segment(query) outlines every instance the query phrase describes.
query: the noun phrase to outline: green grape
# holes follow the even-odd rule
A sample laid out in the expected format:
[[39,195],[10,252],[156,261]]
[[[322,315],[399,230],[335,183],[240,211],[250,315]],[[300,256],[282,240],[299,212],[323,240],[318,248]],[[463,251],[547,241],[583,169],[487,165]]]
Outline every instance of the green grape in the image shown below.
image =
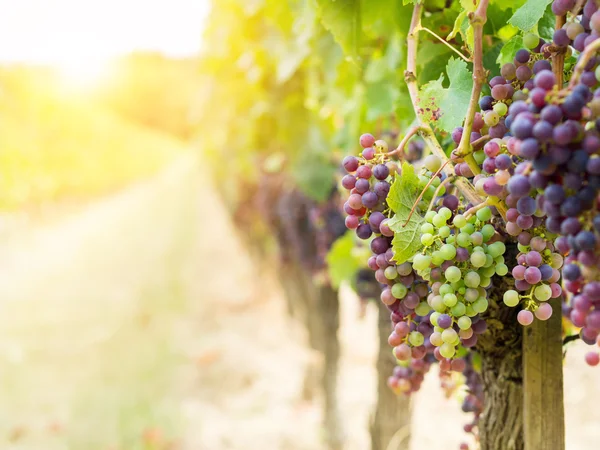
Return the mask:
[[482,252],[476,251],[471,254],[470,261],[473,266],[477,268],[481,267],[485,264],[486,260],[486,254]]
[[486,261],[483,267],[487,268],[493,266],[494,262],[494,258],[489,254],[486,254]]
[[492,216],[492,213],[490,208],[486,206],[476,212],[476,215],[479,220],[483,222],[486,222],[490,220]]
[[453,287],[449,284],[443,284],[439,289],[439,294],[443,296],[449,294],[453,294],[455,291]]
[[452,212],[449,208],[445,207],[442,207],[438,212],[438,214],[442,216],[446,221],[450,219],[452,216]]
[[445,219],[442,215],[438,214],[436,214],[432,221],[435,227],[439,228],[445,226],[446,224],[447,219]]
[[539,36],[533,33],[528,33],[523,36],[523,44],[526,48],[531,49],[535,49],[538,45],[540,40]]
[[560,254],[556,253],[551,253],[550,258],[550,264],[552,268],[559,269],[561,268],[564,262],[564,259]]
[[415,309],[416,314],[419,316],[424,317],[428,314],[431,309],[427,302],[424,301],[419,303]]
[[451,235],[447,238],[446,239],[446,243],[454,245],[456,240],[456,236],[455,235]]
[[456,317],[464,316],[466,312],[466,307],[464,303],[458,302],[455,306],[451,308],[451,313]]
[[490,224],[485,224],[480,230],[483,236],[484,240],[484,242],[486,242],[495,234],[495,230],[493,226]]
[[497,264],[495,269],[495,273],[500,276],[504,276],[507,275],[508,271],[508,267],[506,264],[502,263],[498,264]]
[[486,112],[483,117],[485,123],[488,127],[492,127],[497,125],[499,122],[500,118],[498,114],[498,113],[493,110]]
[[527,253],[529,250],[529,246],[523,245],[519,243],[517,245],[517,249],[522,253]]
[[465,248],[468,247],[471,243],[471,239],[470,234],[469,234],[462,232],[460,233],[459,233],[456,239],[457,244],[461,247]]
[[430,339],[431,344],[437,347],[439,347],[444,343],[442,339],[441,334],[440,332],[435,332],[431,334],[429,339]]
[[460,214],[459,214],[455,216],[453,220],[453,224],[458,228],[460,229],[466,225],[468,223],[467,222],[464,216]]
[[504,293],[503,298],[503,300],[506,305],[510,307],[514,307],[518,305],[520,300],[520,298],[518,292],[514,290],[508,290]]
[[429,186],[425,192],[424,197],[425,199],[430,200],[435,194],[436,188],[433,184]]
[[598,66],[595,71],[595,75],[597,80],[600,81],[600,66]]
[[473,245],[479,246],[483,244],[483,235],[479,232],[475,232],[471,234],[471,239],[473,243]]
[[440,196],[440,197],[445,195],[446,193],[446,186],[444,185],[440,187],[438,192],[438,196]]
[[422,233],[426,233],[433,234],[435,230],[434,226],[430,223],[424,223],[421,227],[421,231]]
[[496,273],[496,269],[494,265],[490,265],[489,267],[485,267],[481,268],[478,272],[482,277],[491,277]]
[[451,230],[449,226],[442,226],[438,231],[439,236],[443,238],[447,238],[451,234]]
[[456,249],[453,245],[449,244],[444,244],[439,250],[445,260],[451,260],[455,258],[457,253]]
[[398,277],[398,273],[395,266],[388,266],[384,271],[384,275],[388,280],[392,280]]
[[457,334],[457,332],[452,328],[447,328],[449,329],[445,329],[442,333],[442,338],[444,342],[448,343],[452,343],[456,340]]
[[434,251],[432,254],[432,264],[435,266],[441,266],[445,260],[440,251]]
[[445,342],[439,347],[440,349],[440,354],[445,358],[451,358],[454,356],[455,352],[455,346],[450,343]]
[[502,242],[498,241],[493,243],[488,246],[488,254],[489,254],[494,258],[496,257],[504,254],[506,250],[505,244]]
[[425,234],[422,234],[420,239],[422,244],[427,247],[432,245],[434,241],[434,237],[432,234],[428,233],[423,233]]
[[470,318],[466,316],[463,316],[459,318],[457,322],[458,325],[461,330],[466,330],[470,328],[472,324],[472,320]]
[[480,286],[486,288],[490,286],[491,284],[491,278],[486,276],[482,277],[481,276],[480,285]]
[[429,211],[425,214],[425,218],[427,222],[432,223],[433,219],[434,216],[435,218],[436,212],[434,211]]
[[504,264],[505,262],[504,256],[497,256],[499,257],[494,258],[494,263],[499,264]]
[[550,299],[552,294],[551,288],[547,285],[541,284],[543,285],[536,286],[534,290],[534,295],[537,300],[542,301],[546,301]]
[[437,320],[441,314],[437,312],[433,312],[430,316],[430,321],[433,326],[434,324],[434,327],[438,326]]
[[441,184],[441,180],[438,176],[434,177],[432,182],[431,185],[432,186],[435,188],[436,188]]
[[419,180],[419,187],[421,190],[425,188],[425,187],[429,182],[430,179],[424,175],[420,175],[418,176]]
[[493,104],[493,109],[498,115],[503,116],[507,114],[508,108],[506,104],[502,102],[497,102],[494,106]]
[[421,271],[426,269],[430,266],[431,262],[431,257],[428,255],[418,254],[414,256],[413,262],[413,266],[415,270]]
[[478,150],[473,153],[473,156],[478,165],[481,165],[484,161],[486,157],[486,156],[483,150]]
[[472,305],[470,304],[471,305],[467,305],[466,310],[466,315],[469,317],[473,317],[477,315],[478,314],[474,309]]
[[413,346],[417,347],[423,345],[424,341],[424,338],[423,334],[417,331],[414,331],[409,334],[408,340]]
[[472,288],[477,288],[480,284],[481,279],[480,276],[477,272],[471,271],[466,274],[464,279],[465,283],[466,286]]
[[457,296],[454,294],[447,294],[443,296],[443,301],[446,306],[451,308],[457,304],[458,300]]
[[446,270],[444,274],[446,279],[452,283],[452,282],[456,282],[460,280],[461,278],[461,272],[459,268],[455,266],[451,266],[446,269]]
[[479,298],[479,292],[477,289],[471,288],[467,288],[465,294],[465,300],[467,300],[467,302],[471,303],[475,301]]
[[442,163],[440,158],[437,156],[432,154],[428,156],[423,160],[423,165],[429,170],[432,172],[436,172],[441,166]]
[[441,313],[445,312],[447,308],[443,302],[443,299],[441,295],[438,295],[431,298],[430,303],[431,309],[432,307],[434,311]]
[[400,283],[396,283],[391,287],[391,292],[394,297],[398,299],[402,299],[403,298],[407,295],[408,291],[407,287],[404,284]]
[[459,287],[458,292],[462,295],[464,295],[466,291],[467,288],[463,285]]
[[488,303],[489,304],[487,299],[483,297],[480,297],[477,301],[472,304],[474,310],[478,313],[482,313],[486,311],[488,307]]
[[[461,232],[463,232],[470,236],[475,230],[475,228],[473,224],[468,222],[462,230],[461,228]],[[475,220],[475,216],[474,216],[469,220]]]

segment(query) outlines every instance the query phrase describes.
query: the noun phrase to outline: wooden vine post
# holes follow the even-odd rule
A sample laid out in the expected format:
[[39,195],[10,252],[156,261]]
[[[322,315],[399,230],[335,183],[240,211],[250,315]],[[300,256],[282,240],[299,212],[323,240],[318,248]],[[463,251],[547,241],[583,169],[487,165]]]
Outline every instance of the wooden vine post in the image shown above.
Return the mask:
[[551,301],[552,308],[555,312],[549,320],[545,321],[536,320],[529,326],[524,329],[523,343],[524,417],[525,450],[563,450],[565,446],[565,437],[563,391],[563,363],[560,308],[560,298]]
[[[532,325],[524,328],[517,324],[514,311],[507,311],[502,303],[502,294],[511,287],[501,279],[496,281],[490,293],[490,309],[486,318],[489,324],[487,336],[482,338],[477,348],[482,358],[482,377],[486,399],[486,403],[480,425],[480,442],[482,450],[565,450],[562,350],[561,315],[560,299],[551,301],[555,314],[547,321],[535,320]],[[482,87],[488,78],[483,63],[482,36],[489,0],[480,0],[476,10],[468,15],[474,37],[474,47],[472,56],[474,81],[471,98],[464,122],[462,138],[454,155],[463,159],[475,174],[481,173],[473,158],[469,139]],[[415,130],[424,140],[432,152],[444,161],[448,160],[430,125],[418,116],[418,90],[416,72],[418,33],[422,28],[420,24],[422,5],[417,4],[414,9],[407,44],[407,68],[405,77],[419,126]],[[476,204],[483,201],[468,182],[459,179],[455,183],[461,192],[471,203]],[[558,53],[552,64],[558,79],[562,80],[564,55]],[[493,204],[504,219],[507,207],[502,201]],[[453,164],[448,164],[443,168],[449,176],[454,174]],[[558,17],[556,26],[561,28],[565,17]]]

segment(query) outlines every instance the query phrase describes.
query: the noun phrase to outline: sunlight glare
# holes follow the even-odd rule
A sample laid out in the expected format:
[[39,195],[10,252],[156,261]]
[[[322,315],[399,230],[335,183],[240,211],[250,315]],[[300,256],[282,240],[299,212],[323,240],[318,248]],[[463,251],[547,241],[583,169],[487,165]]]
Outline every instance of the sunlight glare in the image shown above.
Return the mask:
[[108,58],[93,58],[87,57],[77,58],[73,55],[65,55],[66,57],[56,61],[53,64],[60,76],[61,80],[66,87],[79,90],[83,89],[86,90],[94,88],[108,79],[112,71],[112,61]]

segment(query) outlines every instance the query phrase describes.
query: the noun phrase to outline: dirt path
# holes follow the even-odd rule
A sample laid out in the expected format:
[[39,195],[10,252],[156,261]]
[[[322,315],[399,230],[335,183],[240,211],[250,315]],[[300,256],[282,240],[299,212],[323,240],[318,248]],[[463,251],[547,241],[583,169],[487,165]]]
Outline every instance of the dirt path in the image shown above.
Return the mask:
[[[321,450],[318,404],[301,402],[300,391],[304,363],[311,357],[303,345],[302,330],[288,320],[271,275],[257,271],[241,248],[222,205],[191,157],[184,157],[160,176],[97,203],[57,223],[4,233],[0,238],[0,448],[24,450],[158,450],[179,448],[185,450]],[[374,308],[362,319],[358,319],[358,302],[348,293],[343,293],[341,338],[343,347],[340,393],[348,450],[366,450],[369,446],[367,424],[375,392],[374,362],[376,337]],[[583,367],[579,348],[567,360],[568,450],[593,450],[600,438],[600,389],[597,369]],[[415,399],[412,449],[453,450],[463,438],[461,427],[467,420],[454,399],[443,399],[434,373]]]

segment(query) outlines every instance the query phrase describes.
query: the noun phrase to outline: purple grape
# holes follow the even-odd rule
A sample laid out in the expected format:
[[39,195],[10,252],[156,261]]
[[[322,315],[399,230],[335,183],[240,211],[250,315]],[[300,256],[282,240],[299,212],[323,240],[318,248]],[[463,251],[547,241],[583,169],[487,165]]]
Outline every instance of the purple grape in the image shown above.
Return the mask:
[[365,240],[369,238],[372,234],[372,232],[371,227],[367,224],[362,223],[358,226],[356,230],[356,233],[359,238]]
[[369,180],[361,178],[357,180],[356,179],[355,186],[356,192],[360,194],[364,194],[366,192],[370,189],[370,184]]
[[559,106],[553,105],[548,105],[541,110],[540,117],[542,120],[546,121],[552,125],[556,125],[562,118],[563,114],[562,115],[562,111]]
[[353,172],[357,170],[359,165],[359,163],[358,158],[357,158],[353,156],[346,156],[342,162],[343,166],[347,172]]
[[373,175],[376,179],[381,180],[385,180],[389,175],[389,168],[384,164],[379,164],[374,167],[373,171]]
[[379,198],[375,192],[370,191],[363,194],[362,199],[362,205],[369,209],[371,209],[378,205],[379,199]]
[[448,328],[452,326],[452,320],[450,316],[446,314],[441,314],[438,318],[437,322],[439,327],[444,329]]
[[[537,208],[536,201],[532,197],[523,197],[518,200],[517,205],[517,209],[521,215],[530,216],[534,214]],[[364,204],[364,199],[363,202]]]
[[547,141],[552,138],[553,126],[549,122],[541,120],[534,125],[533,129],[533,133],[534,137],[541,141]]
[[350,190],[354,188],[356,184],[357,180],[353,175],[348,174],[343,177],[341,182],[343,187],[348,190]]
[[516,175],[512,177],[507,186],[509,193],[514,196],[518,198],[522,197],[530,193],[531,187],[530,183],[527,177],[522,175]]
[[555,31],[553,37],[553,41],[556,45],[561,47],[565,47],[569,45],[571,41],[568,36],[566,30],[561,28]]
[[480,98],[479,103],[480,109],[483,111],[491,110],[493,105],[492,106],[493,98],[490,96],[484,96]]
[[[538,74],[542,72],[543,71],[550,71],[551,74],[552,68],[552,67],[549,61],[545,60],[539,60],[534,63],[533,68],[533,72],[534,74]],[[536,83],[534,78],[534,84],[535,82],[537,87],[542,87],[547,90],[550,90],[551,88],[544,87]]]
[[389,246],[389,243],[387,238],[383,237],[377,237],[371,241],[370,247],[373,253],[378,255],[386,252]]
[[576,239],[577,244],[581,250],[593,250],[596,246],[597,242],[595,234],[592,232],[583,230],[578,233],[575,239]]
[[530,57],[530,52],[524,49],[521,49],[516,52],[515,59],[518,63],[525,64],[529,61]]
[[525,281],[531,285],[533,285],[538,284],[541,280],[542,276],[540,270],[536,267],[528,267],[525,271],[524,277]]
[[576,281],[581,275],[581,271],[578,265],[574,264],[567,264],[563,269],[563,276],[566,280],[571,281]]
[[514,121],[511,126],[511,132],[516,138],[521,139],[525,139],[532,136],[533,132],[533,126],[531,122],[527,119],[519,117],[517,117]]

